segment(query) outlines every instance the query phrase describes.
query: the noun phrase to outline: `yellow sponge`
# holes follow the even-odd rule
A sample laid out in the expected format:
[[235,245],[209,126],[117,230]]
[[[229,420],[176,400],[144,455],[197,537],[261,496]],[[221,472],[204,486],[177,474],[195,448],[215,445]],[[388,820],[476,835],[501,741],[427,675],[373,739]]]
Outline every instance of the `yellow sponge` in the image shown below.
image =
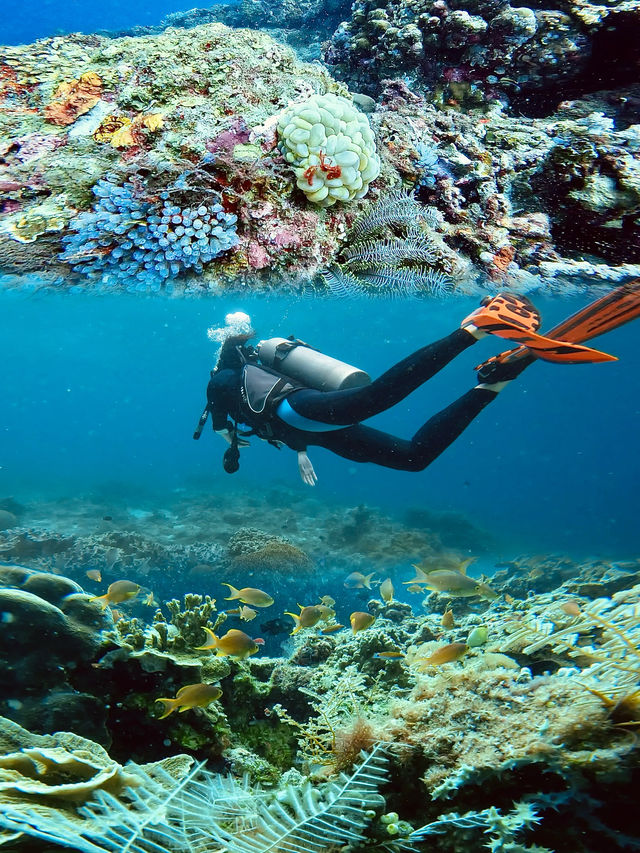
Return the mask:
[[380,159],[375,150],[375,139],[366,116],[357,110],[348,99],[333,94],[313,95],[303,102],[292,105],[282,112],[278,122],[278,136],[285,159],[294,167],[298,186],[312,202],[324,207],[332,205],[337,201],[347,201],[365,196],[370,182],[380,174]]

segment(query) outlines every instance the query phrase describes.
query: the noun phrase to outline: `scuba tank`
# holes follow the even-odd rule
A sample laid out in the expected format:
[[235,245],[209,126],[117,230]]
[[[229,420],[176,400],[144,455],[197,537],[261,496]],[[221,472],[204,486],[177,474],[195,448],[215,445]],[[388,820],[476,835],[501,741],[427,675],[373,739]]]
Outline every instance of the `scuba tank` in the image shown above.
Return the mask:
[[367,373],[346,363],[317,351],[304,342],[292,337],[288,339],[277,337],[258,342],[256,350],[262,364],[302,383],[307,387],[322,391],[331,391],[359,387],[370,383],[371,379]]

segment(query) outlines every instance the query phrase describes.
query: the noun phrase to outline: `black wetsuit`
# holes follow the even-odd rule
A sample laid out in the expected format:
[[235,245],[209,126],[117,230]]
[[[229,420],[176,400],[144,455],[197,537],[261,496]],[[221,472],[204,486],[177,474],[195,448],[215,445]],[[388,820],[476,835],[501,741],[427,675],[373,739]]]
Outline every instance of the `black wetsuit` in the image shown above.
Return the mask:
[[[305,388],[297,389],[288,394],[286,401],[299,416],[329,425],[330,431],[309,431],[294,428],[275,415],[269,420],[274,438],[295,450],[304,450],[309,446],[321,446],[347,459],[359,462],[369,462],[393,469],[412,471],[422,471],[453,442],[469,424],[498,395],[489,389],[473,388],[445,409],[432,417],[408,440],[365,426],[360,422],[391,408],[434,375],[456,356],[474,343],[475,339],[465,330],[457,330],[448,336],[420,349],[395,365],[370,384],[357,388],[326,392]],[[241,371],[229,369],[214,373],[207,389],[207,396],[214,430],[224,430],[229,416],[246,424],[247,418],[242,409],[240,395]],[[344,424],[344,430],[335,428]]]

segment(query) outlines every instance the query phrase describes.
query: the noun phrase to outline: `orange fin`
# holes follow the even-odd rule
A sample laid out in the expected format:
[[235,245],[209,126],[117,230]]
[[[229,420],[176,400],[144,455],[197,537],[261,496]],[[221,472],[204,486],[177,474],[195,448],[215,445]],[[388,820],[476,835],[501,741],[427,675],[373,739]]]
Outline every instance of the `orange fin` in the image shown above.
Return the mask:
[[[640,279],[636,279],[611,291],[573,314],[547,332],[547,337],[578,344],[615,329],[640,316]],[[512,363],[533,354],[540,358],[537,352],[523,345],[504,352],[487,360],[476,368],[476,371],[492,363]]]
[[510,329],[500,330],[492,331],[493,335],[516,341],[525,346],[531,353],[540,359],[553,362],[570,363],[600,362],[605,361],[618,360],[615,356],[578,344],[541,335],[530,331]]

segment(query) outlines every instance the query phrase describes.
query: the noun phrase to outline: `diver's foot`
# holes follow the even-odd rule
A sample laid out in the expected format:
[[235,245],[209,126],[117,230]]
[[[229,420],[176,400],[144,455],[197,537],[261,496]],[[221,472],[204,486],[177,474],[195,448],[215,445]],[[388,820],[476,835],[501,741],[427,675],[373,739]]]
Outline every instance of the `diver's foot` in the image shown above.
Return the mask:
[[521,357],[513,358],[513,350],[493,357],[476,367],[478,382],[485,384],[504,383],[512,380],[518,377],[522,371],[536,360],[535,356],[531,353],[522,355]]
[[519,340],[523,333],[534,333],[540,328],[541,322],[540,314],[533,304],[525,297],[506,292],[502,292],[493,297],[485,297],[482,301],[481,306],[465,318],[460,326],[478,339],[486,334],[495,334],[505,338]]

